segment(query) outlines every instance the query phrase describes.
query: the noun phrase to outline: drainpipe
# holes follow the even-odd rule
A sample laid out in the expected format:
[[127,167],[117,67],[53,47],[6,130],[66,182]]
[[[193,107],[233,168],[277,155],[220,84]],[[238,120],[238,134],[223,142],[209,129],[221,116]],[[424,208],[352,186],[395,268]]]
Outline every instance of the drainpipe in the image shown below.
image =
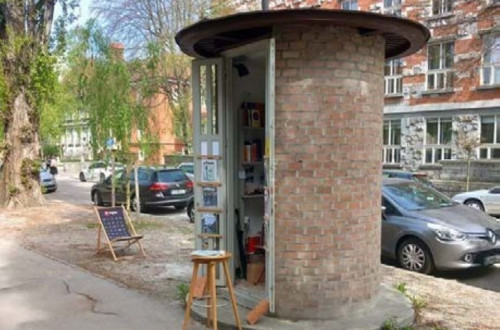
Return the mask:
[[261,2],[262,10],[265,11],[269,10],[269,1],[267,0],[262,0]]

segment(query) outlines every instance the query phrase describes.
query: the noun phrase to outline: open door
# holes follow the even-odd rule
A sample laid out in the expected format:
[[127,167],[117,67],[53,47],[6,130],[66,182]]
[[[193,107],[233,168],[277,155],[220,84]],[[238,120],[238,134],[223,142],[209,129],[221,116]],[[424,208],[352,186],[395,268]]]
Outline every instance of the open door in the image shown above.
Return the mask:
[[[226,170],[226,157],[224,129],[224,79],[224,66],[221,58],[202,60],[193,60],[192,65],[193,110],[194,132],[194,142],[195,206],[195,229],[196,249],[225,250],[226,246]],[[217,285],[224,285],[222,273],[222,268],[217,271]]]

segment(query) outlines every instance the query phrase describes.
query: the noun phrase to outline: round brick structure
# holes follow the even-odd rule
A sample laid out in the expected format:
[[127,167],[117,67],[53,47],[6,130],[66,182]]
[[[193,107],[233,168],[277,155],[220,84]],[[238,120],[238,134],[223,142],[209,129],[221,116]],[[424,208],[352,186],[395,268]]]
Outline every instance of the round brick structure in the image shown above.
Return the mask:
[[350,310],[354,304],[368,300],[376,294],[380,284],[380,207],[383,93],[384,38],[380,36],[361,36],[356,29],[305,25],[289,25],[275,28],[276,54],[275,156],[276,160],[275,212],[276,312],[278,316],[291,319],[326,319],[341,315]]
[[274,219],[275,223],[275,312],[278,317],[295,320],[314,319],[330,319],[351,314],[355,307],[360,314],[364,307],[373,311],[373,304],[380,288],[380,257],[382,133],[384,73],[385,59],[413,53],[419,50],[430,36],[428,30],[416,22],[367,13],[318,10],[290,10],[239,14],[197,23],[179,32],[175,38],[185,53],[198,57],[217,57],[224,50],[263,38],[275,38],[275,98],[274,113],[275,135],[274,139],[275,155]]

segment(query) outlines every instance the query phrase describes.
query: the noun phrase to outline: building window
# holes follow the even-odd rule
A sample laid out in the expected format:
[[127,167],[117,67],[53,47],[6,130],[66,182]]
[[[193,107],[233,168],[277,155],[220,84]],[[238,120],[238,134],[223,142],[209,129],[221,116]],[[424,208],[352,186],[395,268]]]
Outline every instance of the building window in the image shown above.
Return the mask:
[[481,116],[481,134],[480,132],[481,139],[481,146],[479,150],[479,159],[500,159],[500,127],[499,123],[500,119],[500,116],[493,115],[491,116]]
[[454,50],[454,42],[446,42],[442,43],[432,44],[428,46],[428,59],[427,84],[427,90],[441,90],[451,88],[453,87],[453,74]]
[[397,59],[398,60],[387,61],[385,64],[385,69],[384,76],[385,74],[384,87],[385,95],[397,95],[402,94],[402,69],[403,65],[401,60]]
[[384,8],[383,13],[387,15],[392,15],[400,17],[402,16],[401,9],[402,0],[384,0]]
[[489,85],[500,84],[500,35],[488,35],[483,38],[483,64],[481,70],[481,85]]
[[401,120],[388,120],[384,121],[383,132],[383,162],[387,164],[399,164],[401,159],[400,157],[401,141]]
[[452,128],[452,118],[431,118],[426,120],[426,132],[424,146],[425,163],[436,163],[442,160],[451,159],[451,150]]
[[358,10],[358,0],[343,0],[341,4],[341,8],[344,10]]
[[440,15],[452,12],[453,2],[453,0],[433,0],[432,3],[432,14],[435,15]]

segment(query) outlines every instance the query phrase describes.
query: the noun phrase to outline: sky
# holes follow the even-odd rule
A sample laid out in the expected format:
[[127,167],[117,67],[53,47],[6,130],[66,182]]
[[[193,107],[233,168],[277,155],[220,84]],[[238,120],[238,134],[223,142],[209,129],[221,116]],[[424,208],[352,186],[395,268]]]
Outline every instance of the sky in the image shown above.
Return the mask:
[[[75,14],[78,18],[76,22],[74,23],[77,25],[83,25],[90,17],[91,19],[90,12],[90,8],[93,0],[80,0],[79,3],[79,8],[76,9]],[[56,5],[55,11],[54,14],[54,21],[60,15],[61,11],[60,5]]]

